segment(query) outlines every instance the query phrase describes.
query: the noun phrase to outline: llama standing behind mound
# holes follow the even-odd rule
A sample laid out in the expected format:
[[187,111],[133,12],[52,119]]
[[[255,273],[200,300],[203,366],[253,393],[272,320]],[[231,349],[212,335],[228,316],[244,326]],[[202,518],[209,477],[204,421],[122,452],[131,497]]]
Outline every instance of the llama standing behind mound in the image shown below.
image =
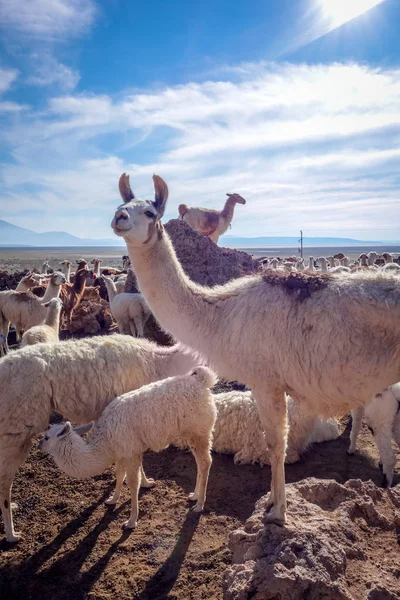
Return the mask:
[[[83,441],[78,432],[74,432],[69,421],[64,425],[56,425],[47,432],[40,444],[40,450],[53,454],[57,465],[72,477],[85,478],[100,474],[115,462],[117,479],[114,495],[106,502],[113,505],[118,501],[125,473],[131,494],[131,516],[124,526],[131,529],[136,527],[138,515],[138,494],[141,475],[147,487],[153,483],[145,477],[142,467],[142,455],[148,450],[159,452],[180,439],[191,449],[196,460],[197,474],[195,490],[188,498],[196,503],[193,510],[199,513],[203,509],[211,460],[211,435],[216,416],[216,411],[210,389],[216,382],[216,375],[205,367],[197,367],[187,375],[171,378],[151,384],[117,398],[107,406],[96,424],[87,442]],[[79,429],[85,433],[91,425]]]
[[237,203],[244,205],[246,201],[243,197],[238,194],[231,194],[227,193],[228,198],[222,211],[195,207],[189,207],[185,204],[179,205],[179,211],[180,219],[185,221],[193,228],[216,243],[218,243],[219,237],[227,231],[231,224],[234,214],[234,210]]

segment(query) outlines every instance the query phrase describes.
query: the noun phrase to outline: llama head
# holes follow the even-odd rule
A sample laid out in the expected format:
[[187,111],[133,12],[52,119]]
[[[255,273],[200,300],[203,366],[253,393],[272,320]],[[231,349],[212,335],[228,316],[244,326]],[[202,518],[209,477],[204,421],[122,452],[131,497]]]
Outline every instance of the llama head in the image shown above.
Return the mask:
[[45,433],[43,437],[39,443],[39,450],[44,453],[54,453],[60,441],[61,441],[72,432],[72,427],[71,423],[67,421],[66,423],[57,424],[50,427]]
[[54,271],[52,275],[50,279],[50,280],[54,285],[58,286],[62,285],[66,283],[66,279],[63,273],[62,273],[58,271]]
[[60,298],[52,298],[51,300],[46,303],[43,304],[43,306],[47,308],[51,307],[56,309],[59,311],[61,311],[63,304]]
[[246,200],[243,197],[236,193],[227,193],[226,195],[236,203],[238,203],[244,205],[246,204]]
[[119,188],[121,196],[124,202],[116,211],[111,226],[117,236],[124,238],[127,243],[133,246],[153,245],[157,238],[157,235],[161,230],[159,222],[164,213],[168,195],[168,188],[165,182],[158,175],[153,175],[153,179],[155,191],[155,201],[148,200],[144,201],[135,198],[130,186],[129,177],[125,173],[121,175],[119,182]]
[[89,423],[84,425],[73,427],[69,421],[51,426],[45,433],[38,446],[41,452],[46,453],[54,454],[57,448],[58,444],[71,434],[75,434],[82,436],[92,429],[94,422],[92,421]]

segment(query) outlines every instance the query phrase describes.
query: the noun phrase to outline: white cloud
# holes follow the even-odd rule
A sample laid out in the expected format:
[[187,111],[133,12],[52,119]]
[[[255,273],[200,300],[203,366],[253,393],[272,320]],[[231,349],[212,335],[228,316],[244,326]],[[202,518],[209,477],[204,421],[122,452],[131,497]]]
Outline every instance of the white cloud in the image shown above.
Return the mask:
[[16,30],[29,37],[44,40],[58,40],[62,37],[74,37],[87,30],[94,20],[96,9],[93,0],[1,0],[0,5],[0,25],[3,30]]
[[33,62],[33,67],[34,73],[27,78],[26,83],[29,85],[45,86],[57,84],[64,92],[71,92],[79,82],[80,76],[79,72],[59,62],[52,56],[48,54],[40,54],[34,53],[31,58]]
[[[323,234],[375,231],[375,238],[395,239],[395,224],[398,219],[398,163],[400,152],[400,70],[374,69],[356,64],[308,65],[260,65],[241,66],[234,74],[240,79],[187,84],[134,94],[120,94],[116,99],[106,95],[68,95],[51,98],[46,114],[28,116],[5,132],[4,141],[11,146],[16,165],[3,165],[0,176],[3,199],[8,201],[10,221],[23,206],[71,222],[69,230],[80,235],[110,237],[109,222],[113,207],[118,202],[117,179],[122,170],[130,172],[135,192],[151,198],[151,173],[156,172],[165,177],[172,189],[167,217],[175,216],[179,202],[216,208],[223,205],[226,192],[238,191],[249,200],[245,207],[239,206],[231,233],[243,235],[295,233],[301,228]],[[91,218],[77,219],[86,211],[96,218],[96,232],[91,225]],[[19,190],[30,190],[16,205],[14,199]]]
[[17,71],[13,69],[4,69],[0,68],[0,94],[1,94],[9,90],[13,82],[17,79],[18,75],[18,71]]

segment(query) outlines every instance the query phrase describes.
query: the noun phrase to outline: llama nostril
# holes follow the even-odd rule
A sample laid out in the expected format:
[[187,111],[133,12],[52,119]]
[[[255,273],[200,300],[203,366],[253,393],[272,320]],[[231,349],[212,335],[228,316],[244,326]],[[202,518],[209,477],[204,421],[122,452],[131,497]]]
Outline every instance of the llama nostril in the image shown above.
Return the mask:
[[128,219],[128,215],[126,213],[122,213],[118,215],[116,215],[116,222],[120,221],[121,220],[126,220]]

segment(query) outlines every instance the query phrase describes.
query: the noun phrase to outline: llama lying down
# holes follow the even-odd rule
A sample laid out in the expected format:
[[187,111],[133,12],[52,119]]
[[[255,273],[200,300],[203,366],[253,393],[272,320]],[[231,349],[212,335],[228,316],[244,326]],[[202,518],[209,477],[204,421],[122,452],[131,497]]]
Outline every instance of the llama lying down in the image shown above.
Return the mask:
[[[214,399],[217,410],[217,418],[213,433],[213,450],[220,453],[234,454],[234,463],[253,463],[270,464],[270,457],[267,449],[268,439],[264,433],[256,403],[250,392],[233,391],[214,395]],[[338,426],[335,420],[330,418],[326,422],[320,417],[310,416],[306,406],[287,396],[288,418],[289,431],[285,463],[295,463],[311,444],[326,441],[337,439],[339,432]]]
[[188,375],[172,377],[146,386],[118,397],[107,406],[94,426],[87,442],[80,437],[92,428],[93,423],[78,427],[74,430],[69,422],[51,427],[46,433],[39,445],[41,451],[51,453],[59,467],[69,475],[80,479],[97,475],[115,463],[116,467],[116,489],[106,503],[114,504],[118,501],[125,474],[131,495],[131,516],[124,524],[125,528],[132,529],[136,527],[138,515],[138,493],[140,485],[151,487],[155,481],[146,478],[142,466],[142,455],[148,450],[159,452],[178,440],[183,440],[186,447],[190,448],[196,460],[197,474],[195,490],[188,499],[196,502],[193,511],[202,512],[206,497],[206,491],[211,460],[211,435],[216,416],[216,410],[210,389],[216,382],[216,375],[207,367],[196,367]]

